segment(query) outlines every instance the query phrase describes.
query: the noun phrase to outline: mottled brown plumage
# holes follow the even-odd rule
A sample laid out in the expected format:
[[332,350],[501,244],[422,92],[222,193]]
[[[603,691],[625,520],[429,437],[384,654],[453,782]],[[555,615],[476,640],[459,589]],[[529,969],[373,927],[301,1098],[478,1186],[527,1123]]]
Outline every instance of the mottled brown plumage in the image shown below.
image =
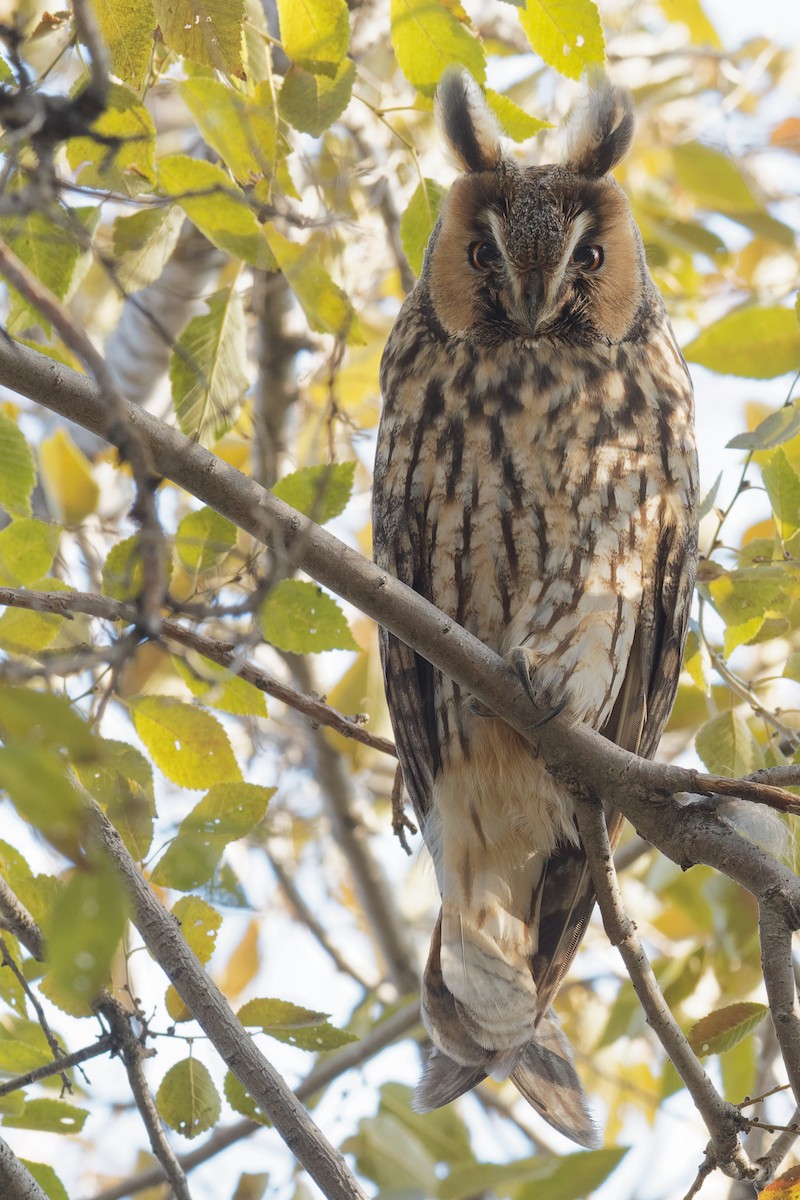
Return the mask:
[[[634,128],[630,95],[600,79],[575,122],[566,164],[523,169],[505,157],[480,91],[465,75],[446,75],[437,101],[445,137],[464,172],[453,185],[427,249],[422,278],[399,312],[380,369],[384,400],[375,471],[374,538],[376,560],[516,666],[537,704],[590,725],[630,750],[652,756],[674,700],[692,591],[696,542],[696,478],[691,384],[660,297],[647,272],[641,240],[624,195],[607,173],[626,154]],[[568,1046],[549,1007],[583,933],[594,899],[568,796],[522,739],[501,721],[481,714],[456,685],[390,634],[382,634],[382,652],[387,696],[405,781],[435,866],[442,904],[425,974],[421,1007],[434,1048],[416,1099],[422,1111],[450,1101],[488,1075],[510,1079],[550,1124],[585,1145],[596,1137]],[[609,810],[612,837],[619,833],[619,817]]]

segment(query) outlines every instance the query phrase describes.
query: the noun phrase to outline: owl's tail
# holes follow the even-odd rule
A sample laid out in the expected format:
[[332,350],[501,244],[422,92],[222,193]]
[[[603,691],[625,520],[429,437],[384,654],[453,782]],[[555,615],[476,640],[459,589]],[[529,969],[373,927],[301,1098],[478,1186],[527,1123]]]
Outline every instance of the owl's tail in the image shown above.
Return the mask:
[[[442,918],[441,914],[434,933],[423,983],[422,1016],[433,1045],[424,1073],[415,1093],[414,1106],[418,1112],[427,1112],[451,1102],[490,1076],[500,1080],[509,1078],[534,1109],[556,1130],[586,1148],[597,1147],[599,1139],[580,1080],[574,1067],[571,1048],[552,1009],[538,1020],[532,1037],[526,1030],[526,1041],[502,1049],[488,1048],[480,1043],[490,1041],[497,1045],[497,1033],[479,1029],[470,1013],[447,986],[442,970]],[[501,963],[499,973],[500,978],[509,967]]]

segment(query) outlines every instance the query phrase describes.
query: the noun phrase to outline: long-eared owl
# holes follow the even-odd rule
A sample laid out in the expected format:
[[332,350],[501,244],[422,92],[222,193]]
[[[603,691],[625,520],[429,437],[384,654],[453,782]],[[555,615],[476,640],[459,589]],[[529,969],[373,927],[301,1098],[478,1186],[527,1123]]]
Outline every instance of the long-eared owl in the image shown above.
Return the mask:
[[[625,197],[609,173],[630,148],[634,121],[630,94],[601,77],[574,119],[565,163],[524,168],[504,155],[496,126],[477,86],[463,73],[451,73],[440,85],[436,108],[446,141],[461,168],[428,244],[421,279],[402,307],[383,355],[380,378],[384,402],[377,447],[373,512],[375,560],[514,665],[540,709],[561,711],[640,755],[653,755],[675,696],[691,600],[696,552],[696,470],[691,383],[659,294],[647,271],[642,241]],[[432,857],[442,902],[424,975],[421,1012],[433,1046],[415,1101],[421,1112],[446,1104],[488,1076],[509,1079],[553,1127],[583,1145],[593,1145],[596,1135],[567,1042],[550,1007],[582,936],[595,900],[569,796],[523,739],[390,633],[383,632],[381,645],[387,697],[405,783]],[[607,818],[613,842],[621,821],[609,804]]]

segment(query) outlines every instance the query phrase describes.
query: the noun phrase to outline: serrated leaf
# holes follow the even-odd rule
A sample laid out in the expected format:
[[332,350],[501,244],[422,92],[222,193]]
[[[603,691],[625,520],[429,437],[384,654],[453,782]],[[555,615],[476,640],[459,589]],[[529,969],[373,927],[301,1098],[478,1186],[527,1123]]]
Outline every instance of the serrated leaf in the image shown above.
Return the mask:
[[72,857],[77,855],[84,823],[84,803],[78,792],[70,783],[66,775],[67,765],[56,753],[36,747],[17,744],[7,744],[0,749],[0,790],[8,795],[21,817],[34,826],[65,855]]
[[19,1159],[43,1190],[49,1200],[69,1200],[68,1194],[56,1173],[51,1166],[43,1163],[34,1162],[24,1159]]
[[235,758],[226,732],[218,720],[208,712],[166,696],[144,696],[129,701],[132,718],[137,732],[159,769],[174,783],[187,788],[205,788],[212,784],[241,780],[241,771]]
[[129,294],[145,288],[158,279],[176,247],[185,218],[183,210],[175,205],[164,205],[117,217],[113,227],[113,242],[116,278],[125,292]]
[[96,509],[100,493],[99,487],[93,475],[91,464],[64,427],[58,427],[50,437],[43,439],[39,446],[40,480],[50,509],[58,520],[69,526],[78,525]]
[[399,232],[403,250],[414,273],[419,276],[422,270],[425,250],[439,214],[447,189],[433,180],[426,178],[418,184],[400,221]]
[[349,13],[345,0],[277,0],[281,39],[284,50],[289,59],[312,71],[332,75],[346,54],[349,43]]
[[527,0],[526,6],[519,14],[520,23],[532,47],[546,63],[570,79],[578,79],[585,68],[594,65],[602,66],[605,61],[605,43],[599,13],[593,0]]
[[[63,625],[65,618],[56,614],[23,609],[9,606],[0,617],[0,647],[11,653],[35,653],[49,646],[56,638]],[[32,590],[48,592],[67,592],[73,589],[61,579],[47,577],[30,583]]]
[[126,926],[128,915],[128,905],[122,882],[111,864],[103,858],[85,861],[72,874],[53,913],[47,933],[49,973],[56,991],[70,1012],[88,1010],[104,986],[110,982],[111,963]]
[[768,1013],[769,1009],[765,1005],[753,1002],[739,1002],[713,1012],[695,1023],[689,1032],[688,1039],[693,1050],[701,1057],[711,1054],[721,1053],[734,1047],[756,1028]]
[[772,449],[794,438],[800,431],[800,409],[794,403],[783,406],[769,415],[752,430],[736,436],[727,443],[727,448],[765,450]]
[[284,1000],[260,998],[249,1001],[239,1009],[237,1016],[241,1023],[248,1027],[256,1026],[263,1032],[280,1041],[305,1050],[317,1052],[331,1050],[358,1040],[355,1036],[330,1025],[326,1014],[308,1010]]
[[136,91],[141,89],[153,49],[153,36],[157,23],[152,0],[91,0],[98,23],[101,35],[110,53],[112,73]]
[[60,1134],[76,1134],[81,1131],[88,1116],[88,1111],[55,1099],[35,1099],[26,1101],[23,1111],[20,1115],[7,1115],[3,1117],[3,1126]]
[[736,713],[727,712],[709,721],[697,732],[695,740],[696,751],[709,772],[724,777],[738,778],[747,775],[764,766],[763,752],[745,720]]
[[173,657],[173,664],[191,692],[207,706],[216,708],[231,715],[267,717],[268,713],[265,694],[232,670],[199,656],[200,665],[196,668],[184,659]]
[[259,619],[265,638],[279,649],[295,653],[311,653],[334,649],[359,650],[344,616],[335,600],[314,583],[285,579],[272,588],[259,611]]
[[181,94],[205,141],[224,161],[243,185],[263,178],[272,179],[277,153],[277,123],[271,91],[268,86],[260,86],[252,98],[244,95],[218,79],[196,76],[184,81],[180,86]]
[[144,861],[152,843],[155,803],[152,768],[147,759],[133,746],[119,741],[104,739],[102,743],[102,757],[97,763],[76,766],[76,772],[82,784],[99,803],[122,838],[127,849],[137,861]]
[[[55,212],[61,220],[56,220],[35,209],[21,216],[0,219],[0,235],[8,244],[10,248],[41,282],[60,300],[65,299],[71,286],[82,251],[82,245],[72,225],[82,215],[81,210],[68,210],[58,207]],[[52,325],[40,312],[9,285],[10,314],[7,323],[7,331],[12,334],[22,333],[28,328],[39,326],[49,335]]]
[[269,1120],[250,1094],[232,1072],[228,1071],[225,1076],[224,1091],[227,1100],[233,1110],[243,1116],[264,1126],[270,1126]]
[[194,63],[214,69],[237,78],[243,78],[242,47],[244,11],[244,0],[154,0],[155,13],[165,45]]
[[4,586],[29,586],[34,581],[47,575],[52,565],[59,544],[60,530],[56,525],[49,525],[35,519],[22,517],[13,521],[0,531],[0,583]]
[[800,476],[782,449],[777,449],[762,469],[762,477],[769,497],[778,531],[782,540],[788,540],[800,527]]
[[800,364],[800,328],[791,309],[778,307],[750,308],[734,310],[707,328],[683,350],[687,361],[698,363],[718,373],[761,379],[773,378],[797,369]]
[[217,564],[236,545],[237,531],[236,526],[208,506],[187,514],[179,523],[175,539],[175,548],[179,558],[186,569],[196,573],[204,571]]
[[290,67],[284,79],[279,95],[278,103],[281,117],[299,131],[318,137],[340,117],[349,104],[356,75],[355,63],[345,58],[338,66],[333,76],[313,73],[296,64]]
[[775,1179],[759,1192],[757,1200],[800,1200],[800,1166],[795,1166],[790,1168]]
[[4,413],[0,412],[0,505],[10,516],[25,517],[31,514],[31,496],[36,480],[36,469],[33,454],[23,434],[16,424]]
[[249,382],[243,363],[247,361],[246,331],[242,298],[234,285],[206,298],[208,313],[193,317],[182,332],[171,355],[169,372],[174,407],[181,430],[189,437],[206,445],[213,445],[237,420]]
[[284,477],[273,486],[273,494],[320,525],[343,512],[350,498],[356,467],[355,461],[302,468]]
[[715,607],[727,625],[736,625],[758,618],[764,619],[767,612],[778,596],[785,581],[785,572],[782,566],[762,565],[742,568],[722,574],[705,585]]
[[298,300],[312,329],[351,341],[360,341],[361,337],[355,312],[348,297],[334,282],[321,264],[318,248],[313,240],[301,245],[289,241],[272,228],[268,228],[265,234],[269,246],[280,269]]
[[177,154],[165,156],[158,162],[158,179],[161,192],[176,202],[205,237],[218,248],[257,267],[274,270],[275,262],[250,202],[219,165]]
[[[111,82],[107,103],[103,112],[91,126],[91,130],[97,137],[88,136],[69,139],[65,145],[69,165],[74,171],[81,167],[79,177],[81,185],[119,191],[125,195],[134,196],[144,191],[150,191],[155,180],[155,128],[149,112],[128,87]],[[116,145],[98,141],[96,137],[117,139]]]
[[276,789],[242,782],[214,785],[182,822],[177,835],[154,870],[152,878],[157,885],[188,892],[211,879],[226,846],[248,835],[263,819],[270,799]]
[[159,1114],[167,1125],[186,1138],[191,1139],[213,1127],[219,1119],[221,1108],[221,1101],[208,1069],[194,1058],[188,1058],[176,1064],[166,1073],[156,1093],[156,1104]]
[[455,65],[465,67],[480,84],[485,80],[486,60],[484,48],[451,5],[437,0],[390,0],[391,41],[401,70],[410,83],[425,95],[432,97],[446,67]]
[[487,88],[484,93],[489,107],[497,119],[505,135],[518,142],[524,141],[545,129],[552,128],[552,123],[536,118],[528,113],[507,96]]

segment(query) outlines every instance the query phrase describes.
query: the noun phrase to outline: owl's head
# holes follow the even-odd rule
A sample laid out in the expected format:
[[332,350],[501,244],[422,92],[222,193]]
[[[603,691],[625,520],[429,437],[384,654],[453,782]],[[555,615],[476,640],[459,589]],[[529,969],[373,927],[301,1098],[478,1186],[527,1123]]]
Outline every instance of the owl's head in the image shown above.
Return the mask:
[[632,331],[647,299],[648,279],[641,239],[625,197],[608,172],[625,156],[632,138],[634,121],[631,94],[600,76],[572,122],[566,163],[523,168],[503,156],[498,128],[478,86],[463,72],[446,73],[437,95],[437,115],[449,148],[464,173],[454,182],[428,249],[423,277],[438,319],[448,334],[489,343],[550,337],[585,344],[623,341]]

